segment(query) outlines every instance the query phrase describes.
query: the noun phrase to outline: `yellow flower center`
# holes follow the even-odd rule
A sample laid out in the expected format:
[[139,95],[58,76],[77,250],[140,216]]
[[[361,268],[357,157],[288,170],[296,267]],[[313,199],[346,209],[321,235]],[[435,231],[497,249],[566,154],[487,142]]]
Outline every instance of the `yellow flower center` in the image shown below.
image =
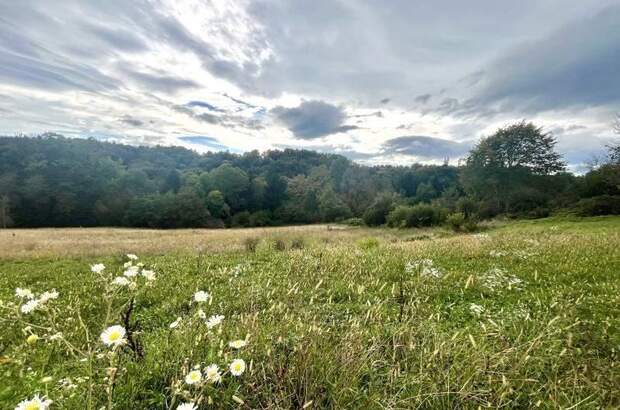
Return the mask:
[[190,379],[193,381],[197,381],[199,380],[199,376],[197,372],[191,372],[190,375]]
[[40,407],[38,403],[34,402],[32,403],[28,403],[25,408],[27,410],[40,410]]
[[114,342],[120,339],[121,338],[121,334],[119,331],[115,330],[116,331],[112,331],[109,335],[109,340],[112,342]]
[[234,370],[237,372],[239,372],[241,369],[241,364],[239,363],[235,363],[233,366]]

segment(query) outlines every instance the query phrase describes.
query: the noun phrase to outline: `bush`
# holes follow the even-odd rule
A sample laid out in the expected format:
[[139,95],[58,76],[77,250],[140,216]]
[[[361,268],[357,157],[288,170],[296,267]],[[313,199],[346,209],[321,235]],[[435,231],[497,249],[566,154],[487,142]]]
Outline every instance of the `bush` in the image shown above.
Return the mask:
[[479,231],[480,227],[477,220],[473,219],[470,219],[466,220],[462,227],[464,231],[469,232],[474,232]]
[[282,251],[286,250],[286,245],[284,241],[280,238],[277,238],[273,240],[273,245],[274,249],[278,251]]
[[250,213],[247,211],[243,211],[234,215],[231,220],[231,226],[234,227],[246,227],[250,226]]
[[261,210],[251,214],[249,217],[249,226],[257,227],[268,226],[273,224],[271,212],[267,210]]
[[472,199],[468,197],[463,197],[458,200],[456,204],[456,208],[458,212],[464,214],[465,218],[469,218],[476,214],[478,209],[478,203]]
[[251,252],[255,252],[257,248],[260,241],[260,239],[256,237],[249,237],[244,240],[244,244],[246,251]]
[[458,212],[449,215],[446,220],[447,223],[453,231],[458,232],[462,230],[467,220],[464,214],[460,212]]
[[394,203],[395,199],[393,195],[389,194],[384,194],[379,196],[369,208],[364,212],[363,219],[367,226],[377,226],[382,225],[386,222],[386,218],[388,214],[392,211],[394,207]]
[[445,220],[446,211],[442,208],[426,204],[420,204],[413,206],[398,206],[387,216],[388,226],[401,228],[408,227],[422,227],[438,225]]
[[357,241],[357,245],[362,249],[364,250],[368,250],[373,249],[379,246],[379,241],[377,238],[373,237],[366,237],[368,238],[363,238]]
[[575,208],[576,213],[580,216],[618,215],[620,215],[620,196],[602,195],[594,197],[581,199],[576,205]]
[[305,245],[305,242],[303,237],[299,237],[297,238],[293,238],[293,240],[291,242],[291,249],[303,249]]
[[361,218],[349,218],[342,221],[340,222],[343,224],[351,226],[363,226],[364,224],[364,220]]

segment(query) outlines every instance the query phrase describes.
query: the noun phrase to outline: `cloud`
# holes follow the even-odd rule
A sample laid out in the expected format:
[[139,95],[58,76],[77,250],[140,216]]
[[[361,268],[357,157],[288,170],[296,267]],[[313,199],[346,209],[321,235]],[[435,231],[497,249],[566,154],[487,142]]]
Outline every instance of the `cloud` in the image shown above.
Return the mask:
[[595,107],[608,105],[620,107],[620,78],[618,72],[620,58],[620,5],[609,7],[590,17],[573,21],[548,35],[536,40],[527,41],[513,47],[511,51],[499,58],[479,73],[471,98],[463,104],[446,106],[445,101],[440,104],[439,110],[445,112],[454,112],[469,115],[491,107],[499,108],[496,112],[538,113],[542,111]]
[[201,107],[209,109],[211,111],[219,112],[223,112],[225,111],[207,102],[203,101],[191,101],[185,105],[189,107]]
[[128,77],[151,90],[156,90],[171,94],[183,89],[194,88],[199,87],[199,84],[192,80],[186,79],[163,73],[136,71],[126,66],[122,68],[122,72],[128,76]]
[[275,117],[278,122],[290,130],[297,138],[304,139],[314,139],[337,133],[346,132],[357,128],[356,126],[348,125],[343,125],[347,117],[342,107],[330,104],[323,101],[304,101],[298,107],[288,108],[279,106],[271,109],[270,113]]
[[130,115],[124,115],[123,117],[118,120],[121,122],[135,127],[139,127],[145,124],[143,121],[135,118]]
[[431,97],[431,94],[427,94],[429,93],[425,94],[419,95],[415,97],[415,102],[423,104],[427,104]]
[[388,140],[382,144],[381,150],[384,155],[405,155],[428,159],[434,159],[457,158],[465,155],[472,146],[468,143],[460,143],[449,140],[425,136],[403,136]]

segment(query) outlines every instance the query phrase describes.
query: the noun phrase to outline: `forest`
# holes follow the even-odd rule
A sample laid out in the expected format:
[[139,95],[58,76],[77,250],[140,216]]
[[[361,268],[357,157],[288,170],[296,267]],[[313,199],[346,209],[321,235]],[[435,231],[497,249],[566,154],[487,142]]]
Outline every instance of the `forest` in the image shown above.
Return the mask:
[[132,146],[89,139],[66,138],[56,134],[45,134],[35,137],[13,136],[0,137],[0,227],[27,227],[116,226],[162,228],[210,227],[214,228],[284,225],[329,222],[342,222],[354,225],[405,227],[448,223],[456,229],[474,229],[477,221],[503,215],[508,217],[535,218],[561,212],[589,215],[620,214],[620,146],[609,146],[609,155],[583,176],[566,172],[566,165],[554,148],[556,139],[532,123],[521,122],[506,126],[477,144],[460,167],[450,165],[362,166],[340,155],[293,149],[249,152],[239,155],[226,152],[199,153],[180,147]]

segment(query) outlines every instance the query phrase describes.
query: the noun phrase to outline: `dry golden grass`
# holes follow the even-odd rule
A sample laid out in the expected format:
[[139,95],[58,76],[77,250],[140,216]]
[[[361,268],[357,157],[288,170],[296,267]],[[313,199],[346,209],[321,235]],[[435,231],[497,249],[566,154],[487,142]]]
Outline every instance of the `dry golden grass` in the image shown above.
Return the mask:
[[96,256],[109,255],[122,252],[138,252],[143,255],[162,254],[173,251],[199,251],[212,252],[242,250],[247,238],[275,238],[290,239],[298,237],[310,238],[315,241],[330,242],[351,241],[369,235],[386,237],[398,235],[385,230],[351,227],[323,225],[307,225],[301,226],[229,229],[197,229],[163,230],[115,228],[56,228],[34,229],[14,229],[0,230],[0,259],[33,258],[39,257]]

